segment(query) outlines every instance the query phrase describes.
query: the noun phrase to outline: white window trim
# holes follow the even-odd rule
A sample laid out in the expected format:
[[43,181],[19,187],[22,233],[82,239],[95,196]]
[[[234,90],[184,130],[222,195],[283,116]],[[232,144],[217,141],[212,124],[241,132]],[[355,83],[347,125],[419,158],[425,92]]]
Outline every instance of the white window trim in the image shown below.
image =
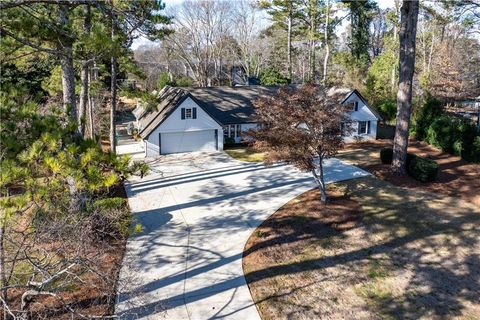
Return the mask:
[[[357,134],[360,135],[368,135],[368,121],[363,121],[358,121]],[[361,124],[362,122],[365,123],[365,132],[360,132],[359,134],[359,128],[360,130]]]

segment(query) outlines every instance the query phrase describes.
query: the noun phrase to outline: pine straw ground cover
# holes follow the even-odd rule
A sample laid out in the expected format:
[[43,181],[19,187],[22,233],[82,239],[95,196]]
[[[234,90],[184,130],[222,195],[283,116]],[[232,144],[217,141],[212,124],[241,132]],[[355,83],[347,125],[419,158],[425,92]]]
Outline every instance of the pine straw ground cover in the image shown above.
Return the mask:
[[425,143],[416,141],[410,141],[408,151],[415,154],[434,160],[439,164],[439,173],[436,181],[429,183],[425,183],[419,182],[410,177],[400,177],[395,175],[390,172],[390,165],[382,164],[379,155],[381,148],[392,146],[392,140],[377,140],[365,142],[348,144],[339,154],[338,158],[354,164],[366,170],[371,172],[375,175],[396,185],[411,188],[421,189],[462,199],[480,206],[480,164],[470,163],[457,156],[446,153]]
[[243,265],[246,278],[254,300],[263,319],[478,319],[480,312],[480,207],[455,198],[416,189],[407,189],[373,177],[367,177],[335,184],[331,201],[326,207],[319,202],[319,192],[315,190],[307,192],[286,204],[262,224],[252,235],[245,247]]

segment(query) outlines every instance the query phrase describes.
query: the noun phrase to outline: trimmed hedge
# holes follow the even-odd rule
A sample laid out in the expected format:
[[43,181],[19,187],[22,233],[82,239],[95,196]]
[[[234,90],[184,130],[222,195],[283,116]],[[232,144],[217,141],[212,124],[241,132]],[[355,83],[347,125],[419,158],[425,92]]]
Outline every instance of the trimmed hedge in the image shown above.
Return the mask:
[[[407,153],[407,157],[406,164],[408,174],[417,180],[423,182],[427,182],[434,181],[438,173],[438,165],[435,161],[425,158],[417,156],[411,153]],[[393,148],[384,148],[380,150],[380,157],[383,164],[391,164],[393,157]]]
[[476,136],[474,140],[466,158],[464,158],[468,161],[473,162],[480,163],[480,136]]
[[450,114],[444,112],[440,102],[430,97],[428,97],[417,113],[415,120],[414,131],[416,139],[425,141],[429,144],[439,148],[448,153],[454,154],[459,156],[463,159],[470,162],[480,162],[480,149],[479,145],[480,133],[472,121]]
[[415,179],[422,182],[428,182],[435,181],[438,173],[438,164],[434,161],[423,157],[415,156],[410,162],[407,168],[407,173]]
[[391,148],[382,148],[380,151],[380,158],[382,163],[385,164],[391,164],[393,159],[393,149]]

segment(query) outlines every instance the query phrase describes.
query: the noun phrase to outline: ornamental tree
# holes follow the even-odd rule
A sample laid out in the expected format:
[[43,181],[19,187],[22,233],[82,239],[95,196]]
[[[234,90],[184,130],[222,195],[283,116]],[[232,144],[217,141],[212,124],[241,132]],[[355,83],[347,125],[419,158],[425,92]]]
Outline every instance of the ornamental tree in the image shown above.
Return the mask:
[[305,85],[300,87],[283,86],[274,96],[262,97],[253,102],[260,125],[256,130],[251,130],[248,134],[254,141],[254,148],[265,153],[265,159],[266,163],[281,161],[291,164],[302,170],[311,172],[321,193],[321,199],[324,203],[328,202],[324,176],[323,160],[334,156],[343,145],[343,137],[352,130],[351,121],[345,107],[340,104],[340,97],[335,94],[335,90],[326,91],[323,87],[312,85]]

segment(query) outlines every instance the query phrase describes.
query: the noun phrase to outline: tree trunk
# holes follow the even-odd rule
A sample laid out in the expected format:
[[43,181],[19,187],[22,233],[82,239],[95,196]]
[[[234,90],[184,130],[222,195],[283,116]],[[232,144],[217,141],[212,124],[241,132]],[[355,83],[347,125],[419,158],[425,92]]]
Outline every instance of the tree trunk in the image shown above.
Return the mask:
[[[81,84],[80,95],[78,121],[78,125],[80,133],[85,137],[85,118],[88,101],[89,74],[89,65],[86,61],[82,61],[80,80]],[[84,7],[84,31],[87,36],[90,32],[91,27],[90,14],[90,5],[86,4]]]
[[[2,213],[2,218],[0,222],[1,223],[0,228],[0,287],[4,288],[2,291],[2,297],[6,304],[8,300],[8,298],[7,293],[8,293],[6,288],[8,284],[7,281],[6,271],[5,264],[5,245],[4,247],[5,241],[5,231],[7,220],[6,213],[4,209]],[[4,311],[4,317],[6,318],[5,314],[6,312],[6,308]]]
[[323,157],[319,156],[318,154],[318,159],[319,163],[318,168],[318,174],[315,168],[312,170],[312,174],[316,182],[321,195],[321,200],[325,205],[327,202],[328,198],[326,190],[326,187],[324,179],[323,161]]
[[[89,132],[89,136],[90,140],[95,138],[94,123],[94,117],[95,101],[95,97],[90,96],[90,91],[88,91],[88,114]],[[91,71],[89,77],[89,83],[93,82],[91,81],[93,80],[97,80],[97,76],[96,72],[97,68],[96,66],[96,62],[94,62],[93,65],[94,66],[93,70],[89,70]]]
[[[60,56],[61,74],[62,79],[63,99],[63,104],[65,112],[67,112],[71,120],[76,122],[77,120],[76,100],[75,93],[75,76],[73,60],[73,50],[71,42],[67,40],[59,50],[61,50],[63,54]],[[60,21],[62,26],[66,27],[69,22],[68,10],[68,6],[60,5],[59,10],[59,15]]]
[[81,85],[80,92],[79,110],[78,119],[78,129],[83,136],[85,136],[85,116],[87,107],[88,99],[88,76],[89,68],[86,63],[82,63],[80,78]]
[[327,84],[327,71],[328,61],[330,53],[330,48],[328,38],[329,37],[328,32],[329,25],[330,11],[330,0],[327,0],[326,7],[326,19],[324,35],[325,40],[325,54],[323,66],[323,85],[326,86]]
[[400,50],[399,83],[397,98],[397,120],[396,127],[393,150],[393,156],[392,167],[393,171],[402,174],[406,174],[406,159],[407,155],[409,126],[411,112],[412,92],[412,83],[414,71],[415,59],[415,45],[418,15],[419,9],[419,0],[411,1],[404,0],[401,10],[401,20],[399,40],[400,40]]
[[288,71],[288,76],[291,82],[292,80],[292,59],[291,50],[292,32],[292,28],[293,10],[291,2],[290,4],[287,25],[288,25],[287,30],[287,61],[288,67],[287,65]]
[[[117,59],[114,52],[111,58],[111,97],[110,120],[110,136],[109,134],[110,146],[111,152],[115,154],[116,152],[116,146],[115,135],[116,131],[115,124],[115,120],[117,92]],[[116,18],[114,13],[112,11],[112,22],[111,35],[112,41],[114,41],[115,35]]]

